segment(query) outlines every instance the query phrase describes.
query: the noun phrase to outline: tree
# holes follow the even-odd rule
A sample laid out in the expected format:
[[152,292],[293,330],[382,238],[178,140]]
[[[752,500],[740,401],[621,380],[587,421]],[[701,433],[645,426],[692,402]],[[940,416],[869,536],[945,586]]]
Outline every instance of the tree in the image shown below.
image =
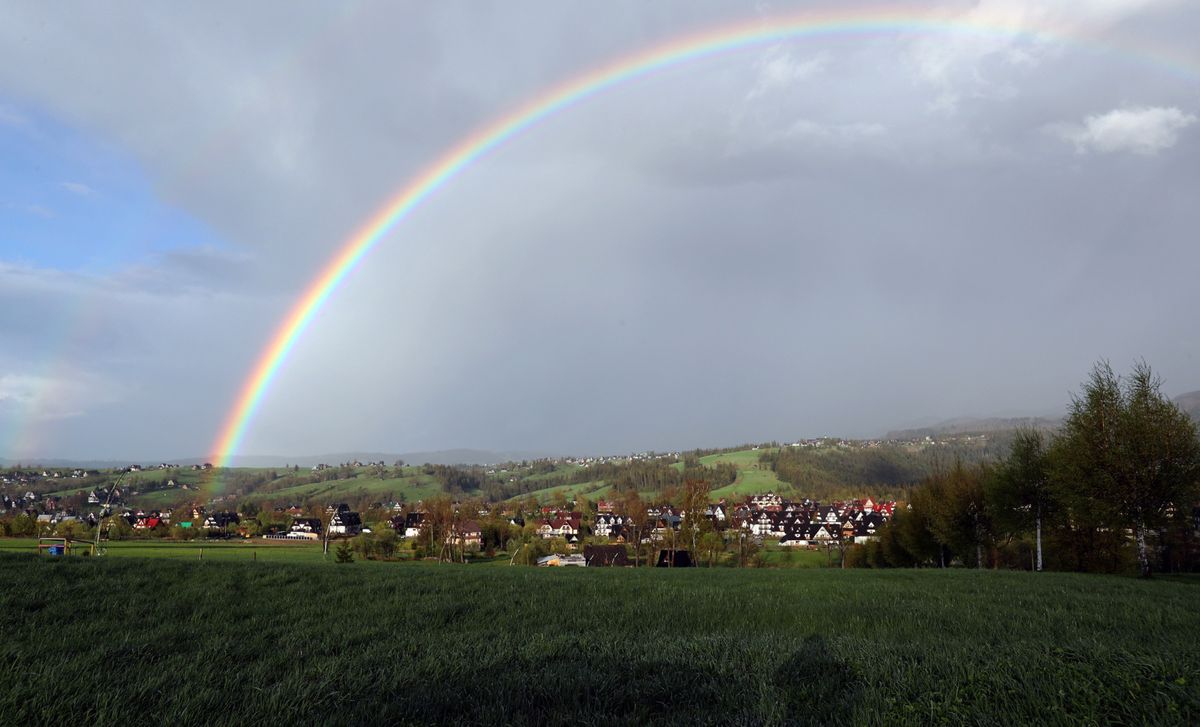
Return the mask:
[[646,505],[635,490],[629,490],[624,493],[622,503],[622,511],[626,519],[626,528],[631,537],[634,550],[635,562],[635,568],[640,564],[640,557],[643,547],[644,531],[648,515]]
[[704,556],[708,563],[710,568],[718,561],[725,546],[724,540],[720,534],[714,531],[709,531],[701,536],[699,543],[699,550]]
[[968,468],[959,461],[950,471],[936,474],[928,478],[922,487],[913,492],[913,507],[927,514],[929,530],[938,542],[960,556],[966,565],[966,554],[973,548],[975,552],[974,565],[983,568],[983,547],[991,531],[990,514],[987,509],[983,486],[988,473],[982,466]]
[[337,547],[335,550],[335,562],[340,564],[343,563],[352,563],[354,560],[351,543],[347,540],[343,540]]
[[1030,429],[1017,432],[1009,454],[990,483],[988,494],[996,524],[1000,527],[1011,531],[1022,532],[1034,531],[1036,542],[1035,571],[1043,571],[1043,520],[1051,501],[1048,456],[1043,436],[1039,431]]
[[687,480],[684,484],[681,506],[682,520],[680,526],[680,535],[689,548],[694,557],[698,552],[698,544],[704,530],[711,530],[711,522],[707,516],[710,489],[708,481],[703,480]]
[[1133,530],[1140,574],[1147,578],[1151,572],[1147,535],[1166,524],[1176,508],[1191,507],[1200,486],[1200,444],[1195,425],[1187,415],[1161,393],[1161,381],[1146,363],[1138,362],[1127,379],[1118,377],[1107,363],[1096,364],[1080,395],[1074,396],[1055,449],[1061,461],[1057,473],[1061,485],[1077,487],[1098,504],[1116,525]]

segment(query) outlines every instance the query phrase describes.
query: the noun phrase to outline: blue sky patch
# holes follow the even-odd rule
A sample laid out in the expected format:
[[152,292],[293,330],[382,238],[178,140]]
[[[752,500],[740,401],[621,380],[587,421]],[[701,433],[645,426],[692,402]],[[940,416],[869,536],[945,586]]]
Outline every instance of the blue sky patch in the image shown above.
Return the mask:
[[104,139],[98,138],[28,107],[0,100],[0,219],[0,262],[76,271],[103,272],[124,267],[166,251],[198,247],[225,248],[223,242],[204,225],[178,209],[162,203],[137,161]]

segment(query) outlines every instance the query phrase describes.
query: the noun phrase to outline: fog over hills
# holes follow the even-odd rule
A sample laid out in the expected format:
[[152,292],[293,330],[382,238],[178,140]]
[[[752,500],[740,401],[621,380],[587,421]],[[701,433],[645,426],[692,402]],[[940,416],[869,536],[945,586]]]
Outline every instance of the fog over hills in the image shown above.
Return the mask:
[[1196,422],[1200,423],[1200,391],[1194,391],[1178,396],[1173,401]]
[[[296,456],[272,455],[235,455],[230,464],[234,467],[282,467],[292,465],[311,467],[321,463],[332,465],[348,462],[375,462],[382,461],[390,465],[399,459],[409,464],[480,465],[511,461],[521,461],[554,456],[543,452],[499,452],[484,450],[459,448],[446,450],[407,453],[351,452]],[[11,466],[18,465],[54,467],[116,468],[136,464],[156,464],[161,460],[96,460],[53,458],[31,458],[23,460],[8,458],[0,458],[0,466]],[[208,462],[205,458],[187,457],[183,458],[165,458],[160,461],[174,465],[187,466]]]
[[891,430],[885,435],[885,439],[919,439],[927,436],[934,437],[1005,431],[1022,428],[1033,428],[1041,430],[1053,430],[1061,424],[1061,417],[1002,417],[980,418],[961,417],[947,420],[925,427]]
[[[1011,430],[1021,428],[1032,428],[1050,432],[1062,424],[1062,416],[1036,416],[1034,417],[992,417],[982,418],[962,417],[946,420],[927,426],[891,430],[884,437],[890,439],[911,439],[915,438],[958,435]],[[1193,391],[1176,396],[1172,401],[1200,425],[1200,391]]]
[[[442,450],[398,453],[355,451],[314,455],[235,455],[230,464],[235,467],[280,467],[294,465],[308,468],[321,463],[333,465],[346,462],[384,462],[390,465],[399,459],[409,464],[480,465],[558,457],[563,455],[542,451],[498,451],[464,448]],[[1062,416],[1030,416],[1026,417],[957,417],[925,426],[888,430],[883,439],[914,439],[1007,431],[1020,428],[1033,428],[1051,432],[1061,425]],[[56,467],[116,468],[135,463],[155,465],[157,461],[132,459],[122,460],[109,459],[103,460],[34,457],[22,459],[0,457],[0,466],[18,465]],[[1200,426],[1200,390],[1181,394],[1172,400]],[[200,457],[164,458],[162,462],[184,466],[204,463],[207,459]],[[584,454],[597,455],[601,452],[590,452]]]

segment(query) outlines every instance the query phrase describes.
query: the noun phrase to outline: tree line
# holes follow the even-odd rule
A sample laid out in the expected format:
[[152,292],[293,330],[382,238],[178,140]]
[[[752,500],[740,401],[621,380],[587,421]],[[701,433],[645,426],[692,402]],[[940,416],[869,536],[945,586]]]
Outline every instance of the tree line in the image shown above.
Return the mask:
[[1144,362],[1135,365],[1127,377],[1118,377],[1107,363],[1097,364],[1073,401],[1060,430],[1049,435],[1033,429],[1017,432],[1007,456],[997,464],[956,462],[953,466],[933,472],[914,488],[907,507],[899,508],[876,541],[851,550],[846,557],[850,565],[881,567],[945,566],[955,562],[969,566],[1110,572],[1131,569],[1146,577],[1154,570],[1191,571],[1200,568],[1200,551],[1196,537],[1200,522],[1200,441],[1194,421],[1161,393],[1161,381]]

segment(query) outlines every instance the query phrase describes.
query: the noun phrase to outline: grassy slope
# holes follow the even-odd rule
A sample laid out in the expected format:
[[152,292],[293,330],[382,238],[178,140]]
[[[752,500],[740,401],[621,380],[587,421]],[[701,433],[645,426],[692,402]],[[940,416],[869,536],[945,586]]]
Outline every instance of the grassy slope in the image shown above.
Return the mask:
[[393,492],[398,498],[402,493],[407,501],[412,502],[441,494],[442,490],[433,478],[427,475],[419,474],[400,478],[381,479],[361,475],[355,478],[346,480],[337,480],[293,486],[269,492],[252,493],[246,499],[251,500],[300,501],[312,498],[329,501],[354,499],[366,495],[382,497]]
[[701,463],[707,466],[713,466],[719,463],[731,463],[739,468],[738,479],[731,485],[713,490],[711,497],[718,498],[740,499],[748,495],[772,491],[777,493],[791,491],[791,486],[779,480],[774,472],[759,463],[759,457],[765,450],[743,450],[734,452],[706,456],[701,458]]
[[184,725],[222,720],[243,723],[459,723],[498,722],[838,724],[848,722],[887,724],[1056,722],[1185,723],[1200,720],[1200,657],[1193,638],[1200,626],[1196,582],[1141,582],[1111,577],[954,571],[552,570],[411,565],[392,569],[125,559],[58,559],[0,556],[0,609],[22,627],[8,630],[0,650],[9,678],[0,682],[0,713],[13,724],[79,723],[124,724],[133,719]]

